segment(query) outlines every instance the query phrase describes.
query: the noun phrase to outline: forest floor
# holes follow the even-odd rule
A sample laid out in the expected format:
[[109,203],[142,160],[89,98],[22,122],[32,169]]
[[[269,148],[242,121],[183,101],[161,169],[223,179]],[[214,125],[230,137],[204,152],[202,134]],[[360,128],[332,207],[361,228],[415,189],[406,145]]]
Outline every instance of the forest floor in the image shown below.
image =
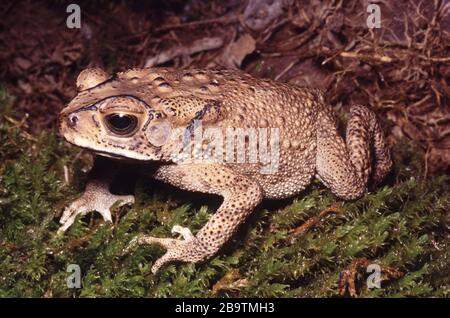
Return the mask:
[[[190,1],[79,1],[82,12],[82,29],[69,29],[65,26],[67,1],[27,1],[3,2],[0,6],[0,115],[0,297],[263,297],[316,297],[354,296],[364,297],[449,296],[450,275],[450,197],[448,174],[450,159],[450,88],[450,6],[444,1],[382,4],[381,29],[369,29],[366,25],[367,14],[365,1],[233,1]],[[269,77],[280,81],[323,88],[327,93],[327,100],[345,120],[349,104],[358,103],[368,105],[378,114],[393,152],[394,169],[382,185],[354,202],[341,202],[317,181],[298,197],[278,202],[264,202],[253,214],[229,244],[214,258],[203,264],[171,264],[152,276],[150,266],[164,252],[155,246],[141,247],[126,256],[121,252],[134,236],[144,233],[168,238],[173,224],[181,224],[197,232],[219,205],[217,198],[184,192],[152,181],[139,180],[135,194],[137,202],[131,207],[115,208],[114,224],[104,223],[96,213],[79,218],[63,237],[57,236],[58,220],[64,207],[83,191],[92,161],[92,154],[63,142],[56,129],[57,114],[75,94],[75,79],[80,70],[91,65],[101,66],[110,72],[145,66],[239,68],[258,77]],[[82,289],[69,289],[66,285],[68,264],[79,264],[82,275]],[[373,267],[380,266],[383,280],[379,288],[367,289]]]

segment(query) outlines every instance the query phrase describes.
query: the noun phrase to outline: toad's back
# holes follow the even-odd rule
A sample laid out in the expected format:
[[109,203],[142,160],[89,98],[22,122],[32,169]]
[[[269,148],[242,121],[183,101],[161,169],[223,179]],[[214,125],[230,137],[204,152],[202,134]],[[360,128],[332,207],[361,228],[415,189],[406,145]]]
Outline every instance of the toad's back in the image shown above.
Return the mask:
[[[250,77],[239,78],[225,86],[222,98],[223,104],[227,111],[227,118],[222,121],[221,126],[255,128],[260,135],[264,132],[260,128],[267,129],[269,151],[270,155],[274,155],[273,151],[279,150],[279,158],[271,157],[270,164],[264,166],[262,161],[255,165],[247,164],[231,164],[232,167],[241,173],[252,176],[261,184],[266,198],[286,198],[298,193],[308,185],[315,172],[316,164],[316,135],[318,118],[328,118],[327,123],[330,129],[336,129],[331,111],[323,102],[323,96],[321,90],[294,86],[269,80],[256,80]],[[270,140],[275,140],[271,133],[278,129],[279,138],[277,144],[271,144]]]
[[[243,163],[230,163],[226,166],[257,181],[261,185],[265,198],[286,198],[302,191],[309,183],[315,172],[316,164],[316,128],[318,118],[327,118],[324,123],[330,125],[329,129],[336,129],[330,110],[324,103],[322,92],[319,90],[282,83],[267,79],[256,79],[245,73],[227,70],[221,71],[193,71],[187,73],[182,71],[164,77],[165,81],[171,88],[187,98],[177,97],[181,108],[190,108],[193,100],[187,96],[193,95],[215,101],[221,106],[221,114],[220,119],[210,125],[225,129],[230,127],[255,129],[258,140],[258,145],[265,141],[262,135],[267,131],[268,156],[268,163],[261,160],[254,164],[249,163],[248,155]],[[250,149],[248,140],[246,140],[245,151]],[[280,137],[276,141],[275,133]],[[235,162],[238,154],[234,153]],[[271,140],[277,143],[271,145]]]

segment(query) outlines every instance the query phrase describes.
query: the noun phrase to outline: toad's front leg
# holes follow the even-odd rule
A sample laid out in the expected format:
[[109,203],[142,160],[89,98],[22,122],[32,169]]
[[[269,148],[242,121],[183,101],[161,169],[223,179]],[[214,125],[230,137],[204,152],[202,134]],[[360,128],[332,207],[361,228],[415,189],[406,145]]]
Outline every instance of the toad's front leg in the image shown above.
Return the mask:
[[134,196],[130,195],[120,195],[112,194],[109,189],[114,176],[121,166],[106,158],[101,157],[97,157],[94,162],[94,166],[89,174],[89,180],[85,190],[82,196],[71,203],[64,211],[60,221],[61,226],[58,230],[58,234],[64,233],[74,222],[78,215],[84,215],[92,211],[96,211],[100,213],[105,221],[112,222],[111,212],[110,209],[116,202],[120,201],[119,206],[134,203]]
[[245,176],[241,175],[222,165],[214,164],[193,164],[191,165],[170,165],[160,167],[156,173],[155,178],[171,184],[185,190],[216,194],[223,196],[224,200],[221,206],[205,225],[195,236],[187,229],[177,225],[172,229],[172,233],[178,233],[183,236],[183,240],[168,238],[159,238],[148,236],[141,236],[132,241],[131,246],[138,244],[157,244],[167,249],[166,253],[156,261],[152,268],[153,274],[164,264],[171,261],[196,262],[204,261],[216,253],[230,238],[262,199],[262,190],[257,183]]

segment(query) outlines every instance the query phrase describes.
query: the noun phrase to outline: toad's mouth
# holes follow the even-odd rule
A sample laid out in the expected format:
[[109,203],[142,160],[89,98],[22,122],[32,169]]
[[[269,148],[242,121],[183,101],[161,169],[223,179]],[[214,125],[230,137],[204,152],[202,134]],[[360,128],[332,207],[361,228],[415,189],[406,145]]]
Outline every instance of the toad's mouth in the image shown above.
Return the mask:
[[109,152],[97,150],[95,150],[84,148],[85,149],[90,150],[90,151],[95,153],[98,155],[114,159],[125,160],[133,160],[132,158],[126,157],[121,155],[115,154]]
[[85,146],[82,145],[73,141],[71,141],[66,138],[64,139],[70,144],[96,154],[105,157],[113,159],[115,159],[123,161],[140,161],[144,159],[138,159],[131,157],[114,153],[101,149],[96,149],[91,147]]

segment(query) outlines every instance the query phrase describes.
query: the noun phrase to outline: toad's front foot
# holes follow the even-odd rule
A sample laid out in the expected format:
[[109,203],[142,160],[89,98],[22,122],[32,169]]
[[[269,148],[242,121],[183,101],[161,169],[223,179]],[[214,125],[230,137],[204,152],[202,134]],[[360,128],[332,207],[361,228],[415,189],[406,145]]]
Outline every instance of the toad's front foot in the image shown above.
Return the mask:
[[163,265],[169,262],[175,261],[190,262],[195,263],[206,259],[211,256],[211,254],[191,232],[188,228],[186,228],[176,225],[172,229],[172,233],[180,234],[183,238],[183,240],[167,238],[160,238],[149,236],[138,236],[133,239],[123,253],[128,253],[133,247],[141,245],[147,245],[154,244],[159,245],[167,250],[165,254],[155,262],[151,269],[152,273],[156,273]]
[[61,225],[57,233],[60,234],[64,233],[74,222],[78,215],[84,215],[92,211],[96,211],[100,213],[105,221],[112,222],[111,212],[110,209],[116,202],[120,201],[119,206],[121,206],[134,203],[134,196],[130,195],[115,195],[110,193],[108,189],[104,184],[93,182],[86,187],[86,190],[82,196],[70,204],[65,210],[59,222]]

